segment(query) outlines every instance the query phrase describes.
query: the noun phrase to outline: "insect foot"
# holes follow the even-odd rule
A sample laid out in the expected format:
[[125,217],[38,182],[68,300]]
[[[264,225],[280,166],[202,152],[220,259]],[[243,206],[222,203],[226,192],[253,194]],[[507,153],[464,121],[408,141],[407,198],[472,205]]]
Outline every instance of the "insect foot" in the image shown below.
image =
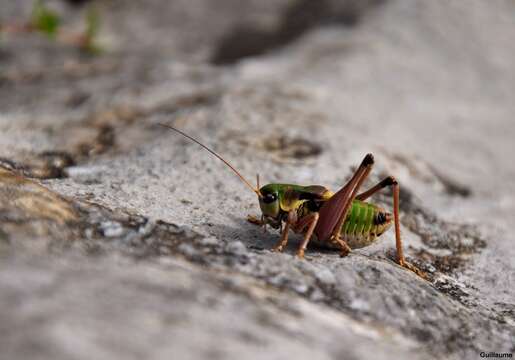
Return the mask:
[[296,255],[299,259],[303,259],[304,257],[304,249],[299,249]]
[[252,224],[256,225],[261,226],[263,225],[262,221],[258,218],[252,215],[248,215],[247,217],[247,221]]
[[349,255],[350,253],[350,248],[349,250],[345,249],[343,249],[340,254],[340,257],[345,257]]
[[419,269],[419,268],[408,262],[404,260],[399,263],[399,265],[413,272],[417,275],[425,280],[428,280],[427,274],[423,271]]
[[276,252],[282,252],[283,250],[283,246],[281,245],[280,245],[273,247],[271,250],[271,251]]
[[348,255],[351,251],[351,249],[347,244],[346,242],[341,239],[339,235],[332,235],[330,239],[330,242],[339,247],[340,247],[341,250],[340,257],[344,257]]

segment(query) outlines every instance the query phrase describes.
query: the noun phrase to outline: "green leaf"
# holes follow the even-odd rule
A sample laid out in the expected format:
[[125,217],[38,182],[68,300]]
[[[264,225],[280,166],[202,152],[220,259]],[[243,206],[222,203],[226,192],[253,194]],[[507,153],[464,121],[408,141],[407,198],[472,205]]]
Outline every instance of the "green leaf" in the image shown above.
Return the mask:
[[56,34],[60,24],[60,19],[56,12],[49,9],[45,6],[41,0],[36,0],[33,6],[31,20],[31,24],[36,30],[46,34],[51,37],[54,37]]

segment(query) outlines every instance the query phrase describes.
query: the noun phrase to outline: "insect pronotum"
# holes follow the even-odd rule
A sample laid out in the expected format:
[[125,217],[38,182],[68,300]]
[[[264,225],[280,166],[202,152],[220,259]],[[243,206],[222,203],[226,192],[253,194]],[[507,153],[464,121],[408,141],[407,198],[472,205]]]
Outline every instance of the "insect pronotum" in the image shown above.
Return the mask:
[[[232,165],[218,154],[191,136],[169,125],[159,124],[178,133],[199,145],[224,163],[258,196],[259,204],[262,214],[260,219],[251,216],[247,217],[250,223],[265,227],[269,225],[281,231],[280,240],[272,250],[281,252],[287,244],[290,230],[305,235],[297,250],[297,256],[302,258],[309,243],[314,242],[340,250],[342,256],[348,255],[352,249],[368,246],[393,225],[395,230],[397,261],[399,265],[412,271],[425,279],[425,273],[406,261],[403,252],[399,218],[399,185],[395,177],[389,176],[368,190],[360,193],[360,187],[369,174],[374,164],[373,154],[367,154],[349,181],[335,194],[323,186],[317,185],[302,186],[293,184],[271,183],[260,187],[258,174],[257,179],[257,187],[252,186]],[[370,196],[387,187],[393,187],[393,215],[377,205],[366,201]]]

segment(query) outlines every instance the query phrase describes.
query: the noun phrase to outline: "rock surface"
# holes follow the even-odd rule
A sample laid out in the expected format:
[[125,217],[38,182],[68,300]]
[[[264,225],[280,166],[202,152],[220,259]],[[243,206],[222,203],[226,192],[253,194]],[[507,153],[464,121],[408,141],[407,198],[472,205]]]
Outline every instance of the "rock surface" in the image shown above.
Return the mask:
[[[391,1],[152,1],[143,2],[92,1],[103,18],[99,41],[105,51],[95,57],[36,34],[7,34],[0,39],[0,346],[7,359],[220,358],[363,358],[372,355],[379,359],[477,358],[480,352],[515,352],[515,250],[511,228],[515,220],[514,146],[515,41],[515,2]],[[259,171],[262,181],[319,184],[335,189],[342,185],[366,152],[373,152],[377,162],[367,187],[389,173],[401,182],[401,221],[407,257],[430,274],[427,282],[393,263],[394,232],[385,233],[376,244],[343,257],[320,248],[309,249],[303,261],[293,256],[299,238],[294,236],[283,254],[269,252],[279,235],[266,233],[245,221],[246,215],[260,212],[255,198],[224,165],[193,144],[157,124],[174,124],[220,152],[248,178]],[[24,20],[30,13],[31,1],[0,1],[0,23]],[[80,29],[86,8],[62,1],[47,2],[63,15],[66,28]],[[372,199],[388,209],[392,205],[388,191]]]

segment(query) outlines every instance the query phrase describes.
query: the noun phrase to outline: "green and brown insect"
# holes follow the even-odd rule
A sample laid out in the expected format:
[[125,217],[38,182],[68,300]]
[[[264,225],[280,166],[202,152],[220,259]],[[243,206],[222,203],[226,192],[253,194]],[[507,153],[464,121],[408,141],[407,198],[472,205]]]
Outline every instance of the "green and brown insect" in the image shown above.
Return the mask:
[[[267,225],[280,230],[281,235],[279,241],[273,250],[282,251],[287,243],[290,230],[305,235],[297,250],[297,256],[303,259],[308,243],[312,242],[338,249],[344,257],[353,249],[368,246],[393,225],[395,229],[397,260],[399,265],[412,271],[426,279],[425,273],[406,261],[403,252],[399,216],[399,183],[390,175],[368,190],[360,193],[359,189],[371,171],[374,163],[373,154],[367,154],[347,184],[335,193],[323,186],[317,185],[302,186],[291,184],[272,183],[260,187],[258,174],[256,188],[251,185],[232,165],[212,150],[187,134],[169,125],[159,124],[178,133],[196,143],[223,162],[257,195],[262,214],[260,219],[252,216],[247,217],[250,222],[263,227]],[[393,215],[379,206],[366,201],[370,196],[387,187],[393,187]]]

